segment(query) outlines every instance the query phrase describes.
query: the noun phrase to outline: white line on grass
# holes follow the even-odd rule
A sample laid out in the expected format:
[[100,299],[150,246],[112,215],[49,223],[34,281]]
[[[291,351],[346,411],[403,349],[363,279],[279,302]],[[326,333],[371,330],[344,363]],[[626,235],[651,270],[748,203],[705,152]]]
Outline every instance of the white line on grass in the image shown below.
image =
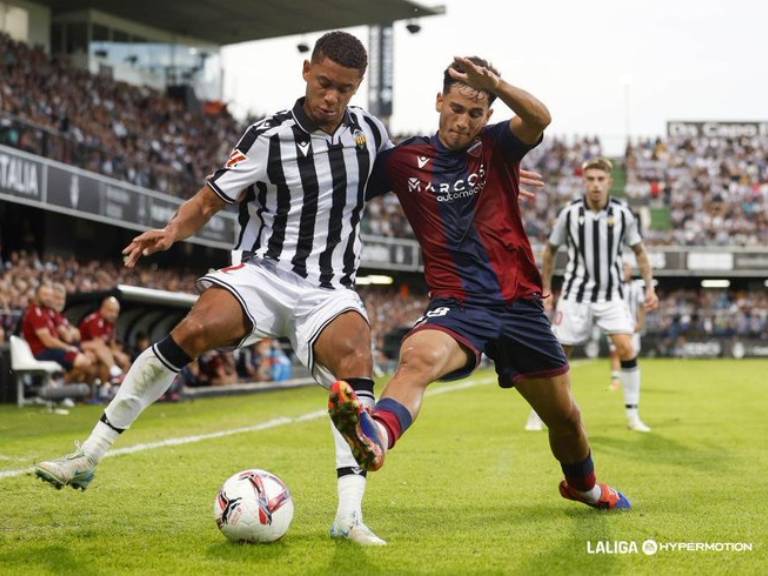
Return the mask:
[[[279,417],[255,425],[225,430],[204,434],[172,438],[156,442],[138,444],[108,451],[105,458],[171,446],[176,446],[225,437],[238,434],[261,431],[286,425],[311,421],[327,416],[327,410],[320,410],[293,417]],[[474,386],[493,382],[496,378],[484,378],[476,380],[470,380],[451,385],[444,385],[428,391],[426,395],[430,396],[467,389]],[[0,479],[19,476],[33,472],[34,468],[28,468],[0,471]]]

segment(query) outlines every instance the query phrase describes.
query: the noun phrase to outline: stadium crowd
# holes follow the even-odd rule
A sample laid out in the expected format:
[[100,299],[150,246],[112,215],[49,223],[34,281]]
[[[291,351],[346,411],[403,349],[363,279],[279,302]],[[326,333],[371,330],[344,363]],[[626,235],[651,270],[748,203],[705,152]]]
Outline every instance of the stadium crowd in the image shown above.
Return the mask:
[[[5,340],[4,336],[14,331],[23,312],[34,299],[37,288],[42,284],[63,284],[68,294],[109,291],[119,284],[134,285],[180,292],[193,293],[197,275],[193,272],[158,268],[150,265],[129,270],[114,262],[94,261],[80,261],[73,257],[54,256],[43,258],[33,253],[20,251],[11,253],[0,269],[0,344]],[[648,316],[646,331],[666,337],[675,337],[680,334],[692,336],[737,336],[755,338],[768,338],[768,291],[753,291],[689,289],[667,290],[660,288],[660,311]],[[377,349],[384,349],[384,338],[391,331],[411,325],[422,315],[428,301],[426,296],[404,286],[397,288],[361,287],[359,292],[365,301]],[[249,375],[248,360],[233,356],[234,365],[243,364],[237,369],[241,376]],[[260,357],[267,355],[266,349],[251,354]]]
[[[233,137],[241,132],[242,126],[223,108],[191,107],[154,89],[126,84],[70,66],[67,62],[0,34],[0,142],[159,191],[187,197],[198,188],[205,175],[227,156]],[[644,230],[648,244],[723,244],[760,245],[768,241],[768,137],[714,138],[671,137],[638,140],[629,144],[625,151],[626,194],[632,203],[662,210],[668,217],[665,225]],[[549,193],[522,200],[528,234],[539,243],[544,241],[560,206],[581,193],[581,163],[603,153],[598,137],[564,138],[549,137],[526,157],[524,167],[543,173]],[[413,234],[393,194],[375,200],[367,207],[370,218],[363,220],[362,232],[375,235],[410,238]]]
[[628,144],[625,155],[627,175],[626,194],[632,200],[669,211],[669,229],[646,231],[648,243],[687,245],[701,245],[705,244],[750,246],[765,245],[768,240],[768,137],[712,138],[677,137],[645,139]]
[[224,108],[214,113],[188,109],[183,102],[150,88],[131,85],[70,66],[62,59],[49,57],[43,50],[13,40],[6,34],[0,32],[0,143],[71,164],[155,190],[176,195],[190,195],[198,189],[205,175],[216,167],[218,161],[227,157],[234,135],[240,132],[240,126]]

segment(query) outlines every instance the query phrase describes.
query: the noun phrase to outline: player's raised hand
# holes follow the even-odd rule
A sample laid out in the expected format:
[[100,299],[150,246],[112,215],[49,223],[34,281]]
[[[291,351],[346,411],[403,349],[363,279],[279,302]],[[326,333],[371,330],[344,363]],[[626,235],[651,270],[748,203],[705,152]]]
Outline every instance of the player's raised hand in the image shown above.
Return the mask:
[[[528,198],[535,198],[535,191],[531,191],[530,189],[542,189],[545,185],[542,175],[534,171],[530,171],[522,169],[520,171],[520,196]],[[522,188],[523,185],[527,188]]]
[[174,236],[166,229],[153,229],[145,232],[134,238],[131,242],[122,252],[124,265],[129,268],[135,267],[135,265],[142,256],[148,256],[157,252],[167,250],[174,242]]
[[489,92],[494,92],[500,83],[500,77],[487,68],[477,65],[466,57],[460,57],[456,56],[454,59],[454,64],[459,65],[465,72],[460,72],[451,66],[448,70],[452,78],[469,86],[477,90],[481,90]]

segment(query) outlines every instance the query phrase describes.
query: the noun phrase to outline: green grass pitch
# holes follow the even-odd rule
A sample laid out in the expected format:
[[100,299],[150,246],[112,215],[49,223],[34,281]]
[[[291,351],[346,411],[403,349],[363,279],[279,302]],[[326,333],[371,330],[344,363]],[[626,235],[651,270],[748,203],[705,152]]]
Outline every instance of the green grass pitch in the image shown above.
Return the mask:
[[[299,574],[569,574],[766,574],[768,565],[766,377],[768,362],[645,360],[643,364],[642,416],[654,431],[646,435],[626,430],[621,393],[608,392],[609,372],[605,360],[576,365],[572,372],[575,390],[591,439],[599,478],[621,488],[635,504],[631,512],[606,514],[560,498],[556,489],[562,473],[549,452],[546,434],[522,430],[529,409],[516,392],[498,389],[489,370],[472,375],[475,385],[450,391],[441,383],[432,388],[448,392],[427,398],[420,418],[389,457],[383,470],[370,476],[365,504],[366,522],[390,543],[386,548],[364,549],[327,537],[337,501],[332,442],[327,418],[320,416],[261,430],[105,458],[87,492],[57,491],[26,474],[13,476],[1,473],[29,467],[35,460],[63,455],[88,434],[102,408],[77,406],[68,417],[46,414],[39,408],[0,407],[0,574],[152,575]],[[117,443],[116,448],[249,426],[280,417],[292,418],[324,409],[326,396],[319,386],[298,390],[152,406]],[[218,531],[212,517],[212,502],[221,482],[236,471],[252,467],[266,468],[283,477],[293,493],[296,509],[293,525],[283,541],[270,545],[230,545]],[[642,542],[650,538],[659,542],[750,543],[752,551],[672,551],[593,554],[605,542]]]

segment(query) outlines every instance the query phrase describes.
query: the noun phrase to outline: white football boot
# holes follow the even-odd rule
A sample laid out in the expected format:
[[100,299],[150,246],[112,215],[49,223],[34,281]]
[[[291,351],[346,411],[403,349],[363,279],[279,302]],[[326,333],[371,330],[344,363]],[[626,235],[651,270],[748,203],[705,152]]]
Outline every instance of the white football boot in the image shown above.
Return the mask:
[[76,444],[77,449],[74,453],[59,459],[37,463],[34,468],[35,475],[42,480],[49,483],[58,489],[68,485],[75,489],[85,490],[93,479],[96,464],[84,454],[80,446]]
[[356,513],[346,520],[336,519],[330,531],[330,537],[337,539],[347,539],[360,545],[365,546],[383,546],[388,543],[380,538],[374,533],[362,522],[357,513]]

